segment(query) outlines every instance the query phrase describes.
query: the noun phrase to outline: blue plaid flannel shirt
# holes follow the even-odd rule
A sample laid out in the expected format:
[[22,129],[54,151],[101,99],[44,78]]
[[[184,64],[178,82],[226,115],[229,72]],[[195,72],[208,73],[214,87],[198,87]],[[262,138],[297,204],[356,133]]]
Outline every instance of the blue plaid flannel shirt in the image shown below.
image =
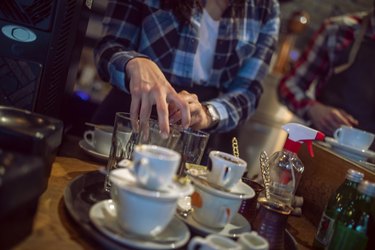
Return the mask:
[[279,5],[277,0],[246,0],[244,8],[244,19],[230,18],[230,11],[225,11],[220,21],[213,66],[209,79],[205,82],[193,83],[192,77],[194,57],[199,41],[199,29],[202,12],[198,10],[193,11],[190,23],[180,25],[177,19],[172,12],[160,8],[160,1],[154,0],[109,0],[106,15],[103,20],[104,36],[96,47],[94,51],[98,72],[102,79],[111,83],[125,92],[129,92],[125,83],[126,77],[124,69],[127,62],[137,56],[148,57],[158,65],[170,83],[182,87],[196,84],[219,88],[221,95],[207,102],[212,105],[218,110],[220,117],[219,124],[210,132],[218,132],[229,131],[246,120],[254,113],[263,90],[261,83],[268,72],[271,58],[276,46],[280,22],[279,17]]

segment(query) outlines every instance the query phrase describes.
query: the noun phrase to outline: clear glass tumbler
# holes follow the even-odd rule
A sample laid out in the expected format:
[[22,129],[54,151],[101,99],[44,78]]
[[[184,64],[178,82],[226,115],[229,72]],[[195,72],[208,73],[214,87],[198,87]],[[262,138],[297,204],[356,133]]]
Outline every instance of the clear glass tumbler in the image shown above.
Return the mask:
[[200,164],[209,138],[209,134],[205,132],[198,130],[194,130],[189,128],[180,130],[181,134],[180,140],[176,146],[176,151],[181,152],[181,163],[178,171],[177,172],[177,176],[184,176],[186,168],[186,163],[190,163],[199,165]]
[[118,112],[116,114],[112,138],[111,148],[106,168],[106,175],[104,187],[106,191],[110,191],[109,172],[118,167],[118,163],[122,160],[127,159],[132,159],[133,150],[135,145],[140,144],[149,144],[161,146],[171,149],[175,149],[179,142],[181,134],[177,128],[173,126],[170,127],[170,135],[166,138],[161,137],[158,121],[150,118],[147,123],[140,123],[139,120],[130,119],[130,113]]

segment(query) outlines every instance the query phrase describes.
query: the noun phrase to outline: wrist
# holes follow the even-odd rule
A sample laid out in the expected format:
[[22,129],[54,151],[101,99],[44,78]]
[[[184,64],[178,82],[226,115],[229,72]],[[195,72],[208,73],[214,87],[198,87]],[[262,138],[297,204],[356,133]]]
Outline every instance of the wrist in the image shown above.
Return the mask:
[[219,114],[217,110],[213,105],[209,104],[204,104],[203,106],[207,117],[208,123],[208,127],[206,128],[211,128],[217,126],[220,120],[220,118]]

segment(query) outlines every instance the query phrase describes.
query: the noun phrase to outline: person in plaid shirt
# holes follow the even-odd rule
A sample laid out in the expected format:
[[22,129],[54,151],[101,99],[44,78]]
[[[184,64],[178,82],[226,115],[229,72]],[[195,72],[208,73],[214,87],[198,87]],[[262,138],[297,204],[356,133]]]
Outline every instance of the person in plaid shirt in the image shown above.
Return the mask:
[[[370,132],[375,132],[375,17],[374,10],[368,12],[354,13],[327,19],[316,33],[294,67],[280,80],[278,88],[279,100],[293,112],[319,130],[331,136],[335,130],[342,125],[355,126]],[[315,96],[309,96],[306,91],[315,83]],[[358,50],[353,54],[355,43],[358,39]],[[353,60],[349,64],[351,53]]]
[[255,111],[262,92],[262,81],[268,72],[271,58],[276,46],[279,28],[279,5],[277,0],[159,0],[109,0],[105,18],[103,19],[104,37],[97,45],[94,51],[98,72],[102,79],[113,84],[114,88],[100,106],[99,110],[93,118],[93,122],[113,124],[116,111],[130,111],[131,115],[143,122],[148,119],[155,105],[162,134],[169,134],[169,122],[181,122],[184,127],[191,127],[195,129],[205,129],[210,132],[219,132],[230,131],[249,118]]

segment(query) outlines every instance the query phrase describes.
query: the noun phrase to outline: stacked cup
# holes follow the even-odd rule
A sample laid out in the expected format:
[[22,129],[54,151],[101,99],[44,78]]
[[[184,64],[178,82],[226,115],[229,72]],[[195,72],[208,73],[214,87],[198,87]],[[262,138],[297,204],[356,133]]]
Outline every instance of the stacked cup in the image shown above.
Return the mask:
[[189,195],[193,192],[193,187],[189,184],[181,185],[174,181],[173,179],[179,165],[181,157],[180,154],[173,150],[159,146],[142,144],[135,146],[133,154],[133,162],[126,160],[120,164],[125,168],[119,168],[111,171],[109,178],[112,184],[111,191],[111,195],[116,207],[119,224],[125,231],[139,235],[148,236],[154,236],[162,232],[172,220],[177,206],[177,200],[181,197]]
[[192,178],[195,190],[191,198],[192,207],[194,208],[192,215],[193,219],[205,226],[218,229],[223,228],[229,223],[231,222],[234,216],[238,211],[243,199],[251,199],[255,194],[254,190],[249,186],[245,184],[240,180],[247,167],[247,163],[242,159],[226,153],[218,151],[211,151],[209,154],[209,161],[208,172],[206,178]]

